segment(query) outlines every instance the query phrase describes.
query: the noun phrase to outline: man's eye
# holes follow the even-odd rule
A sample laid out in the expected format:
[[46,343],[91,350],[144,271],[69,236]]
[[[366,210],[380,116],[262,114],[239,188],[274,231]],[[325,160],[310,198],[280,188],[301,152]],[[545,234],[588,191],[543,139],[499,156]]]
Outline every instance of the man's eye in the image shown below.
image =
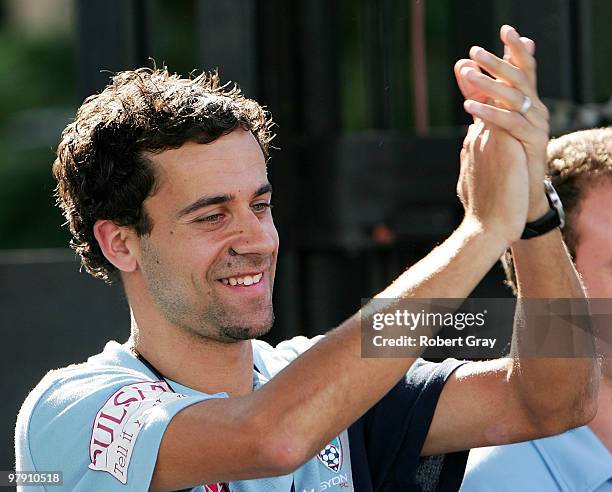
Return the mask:
[[222,214],[214,214],[212,215],[198,218],[193,221],[195,222],[202,223],[206,223],[213,224],[218,222],[222,220],[224,215]]
[[253,205],[253,209],[257,212],[262,212],[268,209],[270,209],[272,208],[272,204],[271,203],[263,202],[262,203],[258,203]]

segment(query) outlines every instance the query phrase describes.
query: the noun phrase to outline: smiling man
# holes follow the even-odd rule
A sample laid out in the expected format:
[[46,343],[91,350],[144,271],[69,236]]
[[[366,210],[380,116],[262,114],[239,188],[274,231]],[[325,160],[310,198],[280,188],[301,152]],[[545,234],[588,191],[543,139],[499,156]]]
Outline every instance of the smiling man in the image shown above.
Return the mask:
[[[266,173],[271,121],[262,108],[233,89],[222,88],[215,74],[184,80],[163,70],[141,69],[118,74],[103,92],[87,99],[63,134],[54,168],[58,197],[86,271],[99,278],[123,283],[131,311],[131,336],[125,343],[109,342],[103,351],[84,363],[49,372],[25,400],[15,429],[18,470],[62,470],[65,490],[193,490],[272,491],[457,489],[469,447],[518,441],[555,433],[585,423],[595,413],[594,360],[586,358],[558,361],[509,359],[467,364],[453,359],[433,365],[410,355],[397,359],[361,358],[361,313],[352,316],[324,337],[311,340],[299,337],[274,347],[255,339],[273,327],[272,293],[279,242],[270,211],[271,190]],[[520,241],[526,226],[551,210],[542,186],[543,164],[538,159],[547,141],[547,112],[537,97],[533,57],[516,32],[507,26],[500,32],[517,65],[479,49],[458,65],[463,92],[473,94],[465,108],[480,119],[469,130],[462,153],[458,191],[466,212],[463,222],[448,239],[379,294],[380,299],[466,297],[510,244],[521,272],[520,287],[527,296],[583,298],[583,291],[556,226],[540,230],[532,240]],[[484,103],[489,97],[505,101],[505,110]],[[499,79],[484,76],[480,67]]]

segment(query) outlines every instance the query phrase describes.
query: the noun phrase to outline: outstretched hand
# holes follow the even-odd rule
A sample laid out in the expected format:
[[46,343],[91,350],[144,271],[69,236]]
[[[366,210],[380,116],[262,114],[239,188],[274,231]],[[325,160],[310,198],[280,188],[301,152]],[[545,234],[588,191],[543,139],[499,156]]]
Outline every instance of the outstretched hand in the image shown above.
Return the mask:
[[[459,87],[465,98],[464,107],[474,118],[475,122],[483,121],[483,128],[496,133],[506,133],[520,143],[528,163],[528,173],[529,203],[527,221],[535,220],[545,213],[549,207],[542,182],[546,171],[546,148],[549,137],[548,110],[539,98],[537,91],[536,62],[534,56],[535,46],[532,40],[521,36],[510,26],[504,25],[500,30],[500,37],[504,45],[504,58],[500,58],[480,47],[474,46],[470,51],[470,58],[459,60],[455,65],[455,73]],[[522,156],[516,145],[507,138],[499,136],[501,155],[483,155],[483,157],[497,159],[500,166],[512,159],[520,160]]]

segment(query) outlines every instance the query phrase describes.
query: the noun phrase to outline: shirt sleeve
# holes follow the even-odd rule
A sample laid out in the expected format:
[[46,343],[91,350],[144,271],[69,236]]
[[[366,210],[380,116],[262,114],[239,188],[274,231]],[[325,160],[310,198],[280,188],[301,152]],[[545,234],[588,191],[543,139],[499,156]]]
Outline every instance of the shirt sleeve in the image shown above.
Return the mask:
[[161,440],[170,421],[181,410],[191,405],[220,395],[187,396],[172,392],[165,381],[152,381],[144,375],[140,378],[137,372],[118,373],[116,369],[69,375],[49,382],[44,389],[36,389],[24,404],[18,418],[16,433],[17,466],[35,471],[63,471],[63,489],[78,491],[139,491],[148,490],[153,473]]
[[361,419],[365,446],[373,490],[417,490],[425,492],[434,491],[458,490],[464,473],[468,451],[421,458],[420,454],[432,420],[440,394],[449,375],[465,362],[451,359],[436,363],[418,359],[403,379]]

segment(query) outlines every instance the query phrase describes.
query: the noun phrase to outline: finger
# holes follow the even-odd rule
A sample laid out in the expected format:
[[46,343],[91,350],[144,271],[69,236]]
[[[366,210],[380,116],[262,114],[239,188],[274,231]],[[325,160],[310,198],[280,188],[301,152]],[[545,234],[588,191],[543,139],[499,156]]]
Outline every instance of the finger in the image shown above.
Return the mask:
[[[525,37],[520,37],[521,42],[523,42],[528,52],[533,56],[535,53],[535,42],[529,38]],[[516,64],[512,62],[512,55],[508,47],[504,44],[503,49],[504,47],[504,55],[503,59],[510,62],[516,66]]]
[[522,70],[534,89],[536,86],[536,62],[532,51],[531,53],[527,45],[531,44],[534,49],[535,47],[532,41],[523,42],[515,29],[511,26],[507,25],[503,25],[500,30],[500,38],[510,53],[513,64],[517,67]]
[[[464,98],[485,102],[487,101],[487,96],[480,92],[478,88],[469,82],[466,78],[461,75],[461,71],[465,68],[470,68],[477,71],[481,70],[474,61],[467,59],[462,59],[457,61],[454,67],[454,71],[458,86]],[[479,121],[477,118],[473,118],[473,122],[475,123]]]
[[464,102],[464,107],[466,111],[474,116],[505,130],[518,140],[524,144],[528,144],[538,137],[538,133],[544,131],[535,128],[524,118],[519,114],[515,112],[491,106],[472,100],[468,100]]
[[533,86],[520,68],[507,61],[500,58],[480,47],[475,46],[470,49],[470,58],[476,62],[480,67],[488,72],[495,77],[516,88],[534,99],[536,96]]
[[500,81],[487,76],[468,67],[464,67],[461,73],[462,77],[481,92],[487,95],[487,97],[495,100],[497,106],[507,109],[516,111],[521,107],[523,100],[523,96],[521,92],[514,88]]
[[[528,123],[527,128],[534,133],[539,131],[548,135],[549,131],[549,127],[548,114],[530,109],[527,113],[522,115],[516,111],[509,110],[488,104],[484,104],[479,102],[477,106],[468,106],[473,108],[468,112],[474,116],[487,113],[491,110],[499,109],[505,115],[508,113],[513,113],[512,119],[520,122],[520,118],[523,118]],[[486,124],[497,124],[489,115],[486,120],[479,119],[479,121],[485,121]]]
[[534,41],[527,37],[526,37],[521,36],[520,39],[521,41],[525,46],[530,55],[533,56],[535,55],[535,50],[536,46]]
[[464,68],[470,68],[476,71],[480,72],[480,68],[478,66],[473,60],[466,59],[462,59],[457,61],[454,67],[454,72],[458,86],[462,94],[465,99],[471,99],[484,102],[488,99],[486,95],[480,93],[480,89],[472,84],[460,74]]
[[[474,60],[468,60],[472,62],[471,64],[465,62],[456,64],[456,69],[460,67],[460,77],[465,85],[469,85],[470,89],[469,95],[476,95],[479,97],[474,97],[464,96],[468,99],[472,99],[484,103],[488,103],[490,99],[496,99],[496,97],[489,94],[484,86],[477,84],[475,80],[471,80],[466,77],[467,73],[466,68],[474,68]],[[533,109],[537,112],[537,116],[545,119],[548,127],[549,111],[535,93],[530,95],[532,102],[532,108],[525,114],[530,115]],[[512,100],[515,102],[506,102],[505,109],[512,109],[518,111],[521,107],[523,103],[523,91],[520,91],[519,95]],[[478,66],[472,76],[479,74],[491,80],[495,80],[485,75],[484,75]],[[471,52],[482,49],[478,47],[473,47]],[[504,63],[512,67],[512,64],[505,61]],[[510,70],[518,70],[515,67]]]
[[[500,81],[487,76],[469,67],[464,67],[461,73],[462,77],[475,87],[479,88],[480,92],[485,94],[495,101],[495,106],[514,111],[519,112],[524,102],[524,96],[522,92]],[[534,125],[542,119],[547,119],[548,115],[539,106],[532,105],[532,107],[522,115]],[[484,102],[480,99],[479,102]]]

